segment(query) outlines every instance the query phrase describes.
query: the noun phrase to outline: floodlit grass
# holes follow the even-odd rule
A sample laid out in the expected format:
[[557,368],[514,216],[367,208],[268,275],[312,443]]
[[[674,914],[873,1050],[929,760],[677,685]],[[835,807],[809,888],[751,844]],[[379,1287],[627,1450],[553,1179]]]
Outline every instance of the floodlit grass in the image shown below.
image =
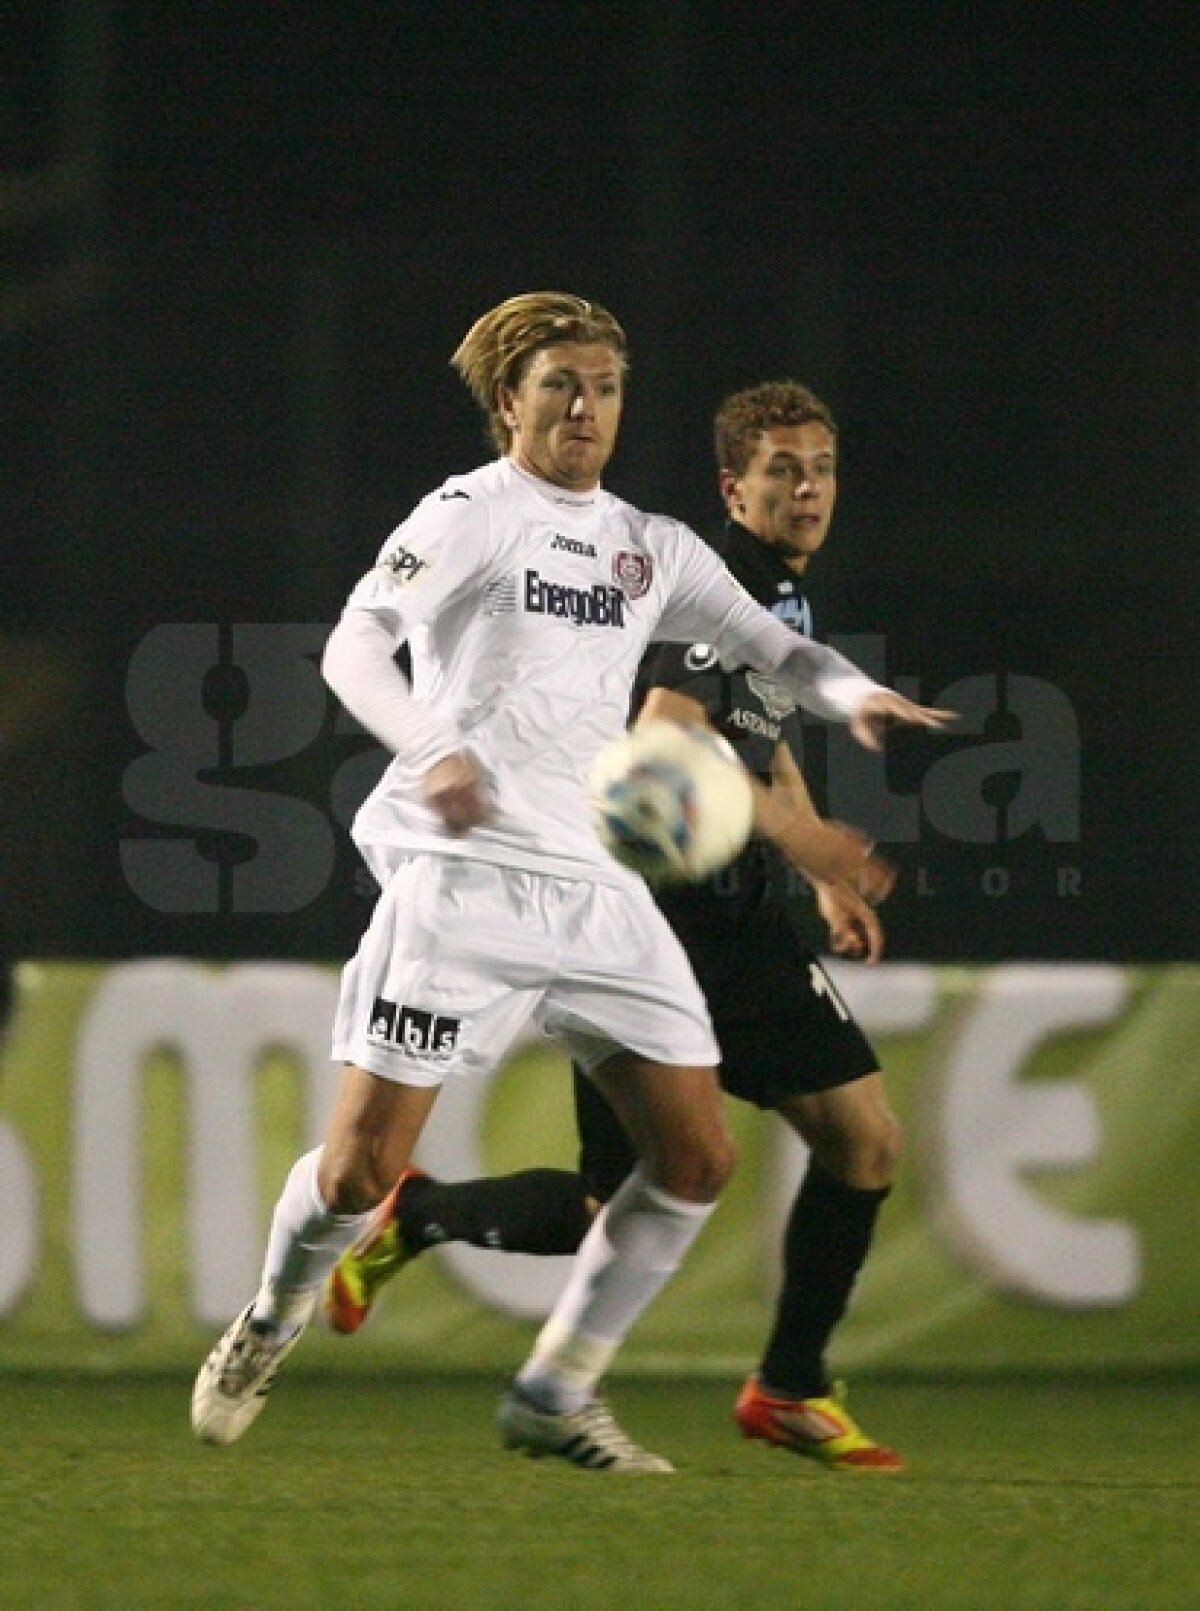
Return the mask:
[[678,1462],[676,1477],[611,1477],[503,1453],[491,1427],[500,1382],[484,1377],[343,1377],[299,1371],[281,1381],[262,1420],[238,1447],[218,1452],[194,1444],[186,1423],[190,1382],[171,1376],[0,1375],[0,1605],[7,1611],[153,1611],[195,1607],[226,1611],[460,1611],[993,1611],[1195,1611],[1200,1604],[1200,1392],[1186,1380],[859,1381],[852,1400],[864,1422],[907,1452],[913,1468],[903,1476],[837,1475],[736,1437],[729,1415],[735,1383],[616,1379],[610,1397],[631,1431]]

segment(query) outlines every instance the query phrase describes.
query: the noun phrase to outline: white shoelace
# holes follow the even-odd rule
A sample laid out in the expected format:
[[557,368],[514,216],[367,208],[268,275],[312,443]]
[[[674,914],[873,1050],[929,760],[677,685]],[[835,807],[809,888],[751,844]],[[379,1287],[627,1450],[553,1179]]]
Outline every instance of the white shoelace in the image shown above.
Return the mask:
[[244,1392],[268,1367],[281,1346],[280,1339],[272,1333],[261,1331],[248,1322],[241,1335],[234,1342],[220,1374],[219,1389],[228,1396],[235,1397]]

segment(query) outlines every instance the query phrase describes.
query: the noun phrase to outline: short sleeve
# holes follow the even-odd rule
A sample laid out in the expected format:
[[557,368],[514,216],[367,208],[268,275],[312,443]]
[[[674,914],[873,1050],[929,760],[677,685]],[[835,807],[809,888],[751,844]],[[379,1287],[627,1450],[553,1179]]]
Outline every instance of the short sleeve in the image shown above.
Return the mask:
[[715,648],[709,644],[699,642],[688,645],[664,643],[654,645],[644,659],[638,675],[639,705],[652,688],[663,688],[682,694],[703,706],[710,718],[715,718],[724,709],[725,677]]

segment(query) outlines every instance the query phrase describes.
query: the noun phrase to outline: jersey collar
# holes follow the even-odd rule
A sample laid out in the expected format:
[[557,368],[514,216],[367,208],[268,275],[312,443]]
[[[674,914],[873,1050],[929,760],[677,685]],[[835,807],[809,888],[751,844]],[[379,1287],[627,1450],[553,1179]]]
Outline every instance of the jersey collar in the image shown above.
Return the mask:
[[803,597],[797,578],[783,561],[738,521],[728,520],[722,535],[714,544],[734,576],[757,601],[769,607],[783,598]]
[[574,494],[525,470],[510,457],[505,455],[505,462],[514,477],[531,488],[540,496],[557,507],[584,511],[597,507],[603,496],[603,488],[599,486],[584,494]]

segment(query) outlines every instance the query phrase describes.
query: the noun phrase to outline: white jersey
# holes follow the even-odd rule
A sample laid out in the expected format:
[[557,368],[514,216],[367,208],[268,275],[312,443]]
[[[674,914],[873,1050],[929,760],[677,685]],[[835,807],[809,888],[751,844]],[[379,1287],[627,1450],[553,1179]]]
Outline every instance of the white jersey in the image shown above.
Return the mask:
[[[449,481],[424,499],[384,544],[375,568],[359,582],[348,600],[342,626],[353,629],[357,612],[367,611],[411,650],[413,712],[425,711],[447,737],[438,752],[467,747],[483,770],[495,809],[490,821],[454,837],[422,799],[422,781],[431,753],[398,754],[355,818],[352,836],[371,862],[413,852],[447,853],[559,876],[623,885],[632,876],[612,859],[593,832],[587,798],[587,777],[598,753],[625,727],[634,675],[649,641],[707,642],[762,669],[777,669],[795,648],[797,637],[759,608],[700,537],[677,520],[644,513],[601,488],[580,496],[539,480],[505,458]],[[875,685],[830,651],[810,645],[818,664],[791,668],[793,684],[807,688],[810,707],[843,719]]]

